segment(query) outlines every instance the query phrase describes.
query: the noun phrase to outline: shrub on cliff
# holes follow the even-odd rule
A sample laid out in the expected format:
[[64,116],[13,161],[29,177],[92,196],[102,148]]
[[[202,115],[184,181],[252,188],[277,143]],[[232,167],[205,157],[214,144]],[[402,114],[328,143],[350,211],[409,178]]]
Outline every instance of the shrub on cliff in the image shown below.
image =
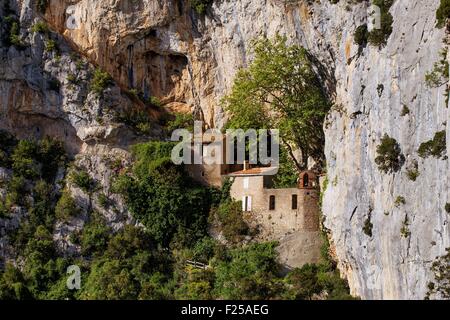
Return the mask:
[[441,0],[440,5],[436,13],[437,27],[440,28],[444,27],[444,26],[446,22],[450,17],[450,0]]
[[190,0],[191,2],[191,6],[197,13],[201,15],[205,13],[208,6],[212,4],[213,0]]
[[371,30],[368,34],[368,42],[373,45],[378,46],[385,45],[392,32],[393,17],[389,11],[390,8],[395,0],[373,0],[372,3],[380,8],[380,29],[375,29]]
[[96,93],[98,94],[102,94],[105,89],[110,85],[112,84],[112,79],[111,77],[108,73],[103,71],[99,68],[98,68],[94,71],[93,76],[93,78],[91,82],[91,90]]
[[32,26],[31,31],[35,33],[47,33],[49,32],[49,28],[45,22],[43,21],[38,21]]
[[445,157],[446,151],[446,132],[444,129],[443,131],[437,132],[434,137],[430,140],[423,143],[419,146],[418,153],[420,157],[425,158],[432,156],[437,158],[441,158]]
[[386,133],[381,140],[381,144],[377,146],[376,151],[378,156],[375,158],[375,162],[378,166],[379,170],[386,173],[393,172],[397,172],[402,166],[405,160],[405,158],[401,151],[400,145],[398,143],[395,139],[390,137]]
[[359,26],[355,31],[354,35],[354,39],[355,43],[361,46],[365,45],[367,43],[368,39],[368,29],[367,24],[366,24]]
[[37,0],[37,7],[40,13],[45,13],[46,10],[48,6],[48,1],[50,0]]
[[[255,57],[249,68],[241,69],[237,74],[231,92],[222,100],[222,104],[230,116],[227,126],[229,128],[253,129],[270,128],[280,128],[280,139],[299,171],[304,170],[307,166],[307,158],[312,157],[319,165],[324,161],[323,150],[324,142],[323,123],[326,115],[331,106],[325,94],[320,80],[315,70],[315,60],[306,49],[295,45],[288,45],[286,37],[277,35],[273,40],[263,38],[254,42],[252,47]],[[300,150],[302,156],[295,157],[293,150]]]
[[151,142],[134,146],[133,151],[136,160],[131,175],[122,174],[114,183],[114,190],[122,194],[133,216],[146,226],[150,235],[162,245],[166,246],[172,243],[182,244],[191,243],[205,236],[207,219],[210,205],[210,196],[207,189],[200,186],[191,180],[187,175],[182,166],[175,166],[170,159],[170,154],[173,144],[161,142]]
[[66,220],[77,215],[79,213],[79,209],[76,204],[74,200],[68,191],[64,191],[61,196],[55,208],[55,217],[61,220]]

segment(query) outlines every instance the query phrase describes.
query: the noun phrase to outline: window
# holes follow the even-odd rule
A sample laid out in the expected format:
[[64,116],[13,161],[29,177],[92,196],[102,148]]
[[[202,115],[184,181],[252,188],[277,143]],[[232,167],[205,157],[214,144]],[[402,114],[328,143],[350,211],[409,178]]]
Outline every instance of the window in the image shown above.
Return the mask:
[[244,189],[248,189],[249,187],[249,179],[250,178],[246,177],[243,179],[243,185]]
[[269,210],[275,210],[275,196],[273,195],[271,195],[269,201]]
[[252,209],[252,200],[251,196],[244,196],[242,200],[242,210],[245,212],[251,211]]
[[303,179],[303,187],[308,187],[309,185],[309,178],[308,174],[304,174]]
[[295,210],[297,209],[297,204],[298,196],[296,195],[292,195],[292,209]]

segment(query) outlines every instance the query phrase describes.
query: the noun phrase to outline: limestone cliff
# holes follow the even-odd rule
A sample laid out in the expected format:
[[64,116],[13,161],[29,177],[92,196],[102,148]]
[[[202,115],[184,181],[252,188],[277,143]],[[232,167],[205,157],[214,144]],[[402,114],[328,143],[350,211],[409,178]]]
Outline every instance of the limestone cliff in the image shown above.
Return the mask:
[[[396,0],[390,10],[393,17],[393,31],[385,47],[359,46],[354,43],[353,35],[356,28],[368,20],[368,1],[340,1],[334,5],[329,0],[313,1],[251,0],[216,0],[203,16],[194,12],[185,0],[79,0],[50,0],[44,17],[54,30],[65,37],[60,63],[44,50],[41,35],[22,33],[34,46],[21,52],[13,48],[2,49],[0,125],[22,134],[35,134],[36,127],[66,138],[75,151],[91,150],[96,154],[95,144],[114,146],[126,144],[135,137],[124,126],[108,118],[100,123],[96,120],[106,106],[133,106],[132,101],[120,93],[121,89],[135,88],[146,96],[157,96],[170,108],[192,111],[212,126],[222,127],[225,117],[219,103],[221,98],[230,88],[236,71],[252,60],[249,51],[251,40],[259,36],[271,37],[278,33],[286,35],[290,42],[302,45],[315,55],[326,71],[322,77],[336,108],[329,115],[325,126],[328,185],[323,202],[325,225],[329,230],[341,271],[348,278],[352,293],[366,299],[411,298],[425,298],[428,283],[434,279],[429,267],[435,258],[444,254],[450,243],[449,215],[443,210],[449,199],[449,159],[422,158],[417,153],[420,144],[433,138],[435,133],[446,129],[448,110],[446,103],[446,85],[430,89],[425,82],[425,76],[439,59],[439,52],[446,47],[446,30],[436,28],[435,14],[440,1]],[[70,89],[65,80],[68,71],[76,67],[68,53],[72,50],[79,52],[91,63],[99,65],[113,76],[118,85],[110,89],[113,94],[109,101],[99,101],[82,88]],[[397,140],[406,159],[402,169],[393,175],[380,172],[375,162],[376,148],[385,133]],[[37,15],[30,0],[15,1],[23,28],[30,25]],[[73,5],[78,28],[66,29],[67,5]],[[63,84],[59,94],[49,89],[44,80],[47,76],[57,77]],[[416,164],[420,174],[416,181],[409,180],[406,170]],[[368,218],[373,225],[371,238],[362,231]],[[404,226],[409,230],[406,237],[400,232]],[[395,203],[398,197],[404,197],[404,204]]]

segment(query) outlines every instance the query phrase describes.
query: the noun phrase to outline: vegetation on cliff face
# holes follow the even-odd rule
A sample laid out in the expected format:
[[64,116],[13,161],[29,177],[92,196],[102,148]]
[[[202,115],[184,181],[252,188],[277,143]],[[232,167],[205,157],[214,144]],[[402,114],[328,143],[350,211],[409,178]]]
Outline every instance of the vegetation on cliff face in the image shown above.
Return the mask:
[[399,171],[405,162],[405,158],[397,141],[393,138],[385,134],[382,138],[380,143],[376,149],[377,153],[377,157],[375,158],[375,162],[378,166],[379,170],[385,173],[391,173]]
[[446,148],[446,131],[444,130],[435,133],[434,137],[430,140],[423,143],[419,146],[418,153],[420,157],[425,158],[432,156],[438,158],[445,158],[447,149]]
[[444,27],[446,22],[447,22],[450,17],[450,0],[441,0],[440,3],[440,5],[436,13],[437,26],[440,28]]
[[191,6],[197,13],[201,15],[206,13],[206,10],[208,6],[212,4],[214,0],[190,0]]
[[373,45],[378,46],[382,46],[386,44],[392,32],[393,17],[389,11],[395,0],[373,0],[372,3],[380,8],[380,28],[371,30],[368,34],[368,42]]
[[434,281],[428,284],[428,290],[427,294],[426,299],[429,299],[431,295],[437,295],[444,299],[450,299],[450,248],[446,248],[446,254],[436,258],[432,264],[431,269],[434,275]]
[[[19,229],[8,230],[8,238],[16,254],[13,260],[1,261],[0,282],[0,299],[227,299],[308,299],[326,292],[329,298],[348,298],[348,289],[338,275],[325,266],[307,266],[293,271],[286,276],[280,276],[281,267],[277,261],[276,243],[243,244],[242,240],[247,228],[242,219],[240,226],[235,223],[242,214],[239,204],[230,200],[228,183],[223,190],[206,188],[192,183],[183,171],[167,161],[167,156],[172,147],[172,143],[152,142],[135,146],[133,152],[135,159],[133,167],[121,172],[115,183],[116,190],[124,195],[127,204],[135,217],[144,224],[145,228],[128,225],[117,231],[108,226],[103,216],[91,208],[83,216],[86,220],[83,228],[71,234],[70,241],[80,247],[80,252],[70,255],[63,255],[56,246],[53,239],[56,224],[80,217],[84,209],[79,208],[67,189],[63,189],[63,172],[68,163],[60,142],[49,139],[39,141],[19,140],[0,130],[0,166],[12,170],[12,178],[2,182],[0,188],[6,188],[8,194],[0,197],[0,219],[6,221],[12,218],[17,210],[26,210],[29,215],[22,218]],[[232,246],[226,246],[209,237],[207,219],[210,211],[220,211],[222,228],[230,239],[234,239]],[[79,265],[82,273],[81,290],[69,290],[66,285],[67,277],[66,270],[69,265]],[[70,181],[88,193],[92,192],[93,179],[84,170],[78,170],[76,177],[70,175]],[[208,264],[208,269],[196,269],[185,264],[188,259]]]

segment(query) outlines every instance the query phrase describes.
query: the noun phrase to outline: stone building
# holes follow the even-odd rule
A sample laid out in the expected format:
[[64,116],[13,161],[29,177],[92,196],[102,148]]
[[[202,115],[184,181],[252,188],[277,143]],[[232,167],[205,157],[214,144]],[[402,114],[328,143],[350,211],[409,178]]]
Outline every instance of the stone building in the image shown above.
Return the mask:
[[[310,231],[319,231],[319,209],[318,204],[319,200],[318,179],[315,173],[311,171],[305,171],[300,174],[297,188],[290,188],[276,189],[272,188],[272,183],[273,175],[270,174],[275,168],[267,167],[269,168],[252,168],[247,170],[237,171],[228,175],[234,179],[230,192],[232,198],[238,201],[242,201],[242,210],[259,216],[259,221],[262,222],[266,229],[264,233],[268,236],[275,234],[281,236],[294,232],[303,230]],[[278,222],[274,224],[269,223],[270,220]]]
[[272,181],[275,168],[268,167],[266,168],[251,168],[231,173],[228,176],[234,179],[230,192],[232,198],[238,201],[242,201],[242,208],[244,212],[244,217],[248,223],[259,231],[257,238],[262,241],[278,241],[280,244],[278,248],[280,260],[287,270],[309,263],[318,263],[321,258],[320,250],[322,244],[319,220],[319,185],[317,175],[311,171],[304,171],[299,176],[297,188],[274,189]]
[[[259,241],[278,241],[279,260],[287,270],[309,263],[318,263],[321,257],[320,250],[322,245],[319,220],[319,185],[318,176],[312,171],[302,171],[299,176],[297,187],[279,189],[273,188],[273,179],[277,171],[277,167],[253,167],[247,163],[241,164],[203,164],[186,165],[187,171],[194,179],[204,184],[221,187],[225,178],[233,179],[230,194],[234,200],[242,202],[242,209],[244,213],[244,218],[250,226],[258,230],[255,239]],[[214,139],[204,136],[200,148],[192,148],[192,154],[199,153],[204,156]],[[225,160],[226,151],[223,143],[221,157]]]

